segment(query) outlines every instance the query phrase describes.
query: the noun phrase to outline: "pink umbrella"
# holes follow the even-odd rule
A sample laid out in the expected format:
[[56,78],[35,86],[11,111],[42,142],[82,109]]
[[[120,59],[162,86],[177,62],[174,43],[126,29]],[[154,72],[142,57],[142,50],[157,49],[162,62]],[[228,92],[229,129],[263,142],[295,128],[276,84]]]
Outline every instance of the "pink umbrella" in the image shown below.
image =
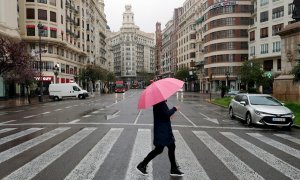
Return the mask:
[[138,104],[138,109],[146,109],[160,102],[165,100],[175,93],[176,92],[183,87],[184,82],[180,80],[173,78],[166,78],[154,82],[145,89],[142,93],[139,99]]

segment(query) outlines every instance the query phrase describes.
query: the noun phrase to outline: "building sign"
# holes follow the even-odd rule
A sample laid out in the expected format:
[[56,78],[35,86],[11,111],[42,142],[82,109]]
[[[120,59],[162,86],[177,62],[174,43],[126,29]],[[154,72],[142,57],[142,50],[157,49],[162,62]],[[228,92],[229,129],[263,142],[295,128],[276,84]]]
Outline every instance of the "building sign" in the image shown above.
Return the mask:
[[[53,76],[42,76],[42,81],[45,82],[51,82],[53,78]],[[40,81],[40,77],[38,76],[39,77],[34,77],[36,81]]]
[[223,0],[217,0],[216,3],[209,7],[210,10],[216,8],[222,7],[225,6],[229,6],[236,5],[236,1],[230,1],[226,0],[222,1]]

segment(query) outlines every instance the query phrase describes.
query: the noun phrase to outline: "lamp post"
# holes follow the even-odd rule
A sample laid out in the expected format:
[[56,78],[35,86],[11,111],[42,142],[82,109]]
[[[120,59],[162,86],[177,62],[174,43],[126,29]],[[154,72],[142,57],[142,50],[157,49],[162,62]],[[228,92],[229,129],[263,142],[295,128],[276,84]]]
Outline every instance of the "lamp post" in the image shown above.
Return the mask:
[[210,82],[210,101],[211,103],[212,90],[213,74],[214,73],[211,73],[209,78]]
[[41,49],[41,38],[42,34],[44,31],[44,25],[40,24],[42,23],[40,21],[38,25],[37,27],[38,27],[39,43],[39,58],[40,62],[39,62],[40,78],[40,95],[38,96],[39,98],[39,102],[42,102],[43,100],[43,86],[42,71],[42,67],[41,52],[42,54]]
[[57,64],[55,64],[54,68],[53,66],[53,70],[55,77],[55,85],[57,82],[57,78],[59,71],[60,66],[58,62]]
[[225,75],[226,77],[226,89],[228,86],[228,81],[230,73],[229,71],[226,71]]

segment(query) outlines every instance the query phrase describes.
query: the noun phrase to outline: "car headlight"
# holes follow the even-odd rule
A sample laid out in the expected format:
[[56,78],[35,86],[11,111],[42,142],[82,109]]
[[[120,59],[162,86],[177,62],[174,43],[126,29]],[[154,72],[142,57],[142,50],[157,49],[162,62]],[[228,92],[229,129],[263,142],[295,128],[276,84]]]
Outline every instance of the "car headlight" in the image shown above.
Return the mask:
[[254,110],[255,114],[256,114],[260,116],[268,116],[272,115],[272,114],[260,111],[256,110]]
[[284,116],[286,117],[290,117],[294,119],[295,117],[296,116],[292,113],[289,113]]
[[263,113],[261,111],[255,110],[254,109],[255,114],[259,115],[259,116]]

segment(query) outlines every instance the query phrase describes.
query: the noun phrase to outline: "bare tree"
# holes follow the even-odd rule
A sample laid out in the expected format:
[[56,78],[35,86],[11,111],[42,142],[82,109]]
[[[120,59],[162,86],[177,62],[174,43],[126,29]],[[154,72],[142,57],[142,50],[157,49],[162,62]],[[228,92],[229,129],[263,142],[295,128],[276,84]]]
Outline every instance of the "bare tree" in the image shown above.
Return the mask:
[[0,73],[4,78],[7,82],[12,82],[22,84],[24,84],[26,88],[29,102],[30,104],[30,99],[29,86],[35,82],[34,76],[38,76],[37,72],[33,69],[33,59],[26,49],[26,45],[24,42],[20,42],[9,40],[4,38],[0,38]]

